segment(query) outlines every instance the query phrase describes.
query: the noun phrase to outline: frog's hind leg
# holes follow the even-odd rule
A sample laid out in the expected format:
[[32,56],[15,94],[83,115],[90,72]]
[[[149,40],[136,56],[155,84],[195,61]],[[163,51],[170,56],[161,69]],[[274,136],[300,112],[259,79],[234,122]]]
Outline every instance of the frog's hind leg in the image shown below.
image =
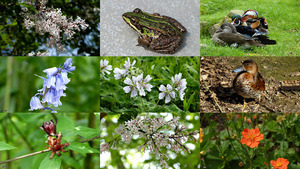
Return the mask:
[[182,38],[179,36],[175,36],[171,37],[161,36],[161,37],[157,39],[153,39],[149,46],[149,49],[155,51],[155,52],[171,54],[175,52],[178,49],[182,42]]

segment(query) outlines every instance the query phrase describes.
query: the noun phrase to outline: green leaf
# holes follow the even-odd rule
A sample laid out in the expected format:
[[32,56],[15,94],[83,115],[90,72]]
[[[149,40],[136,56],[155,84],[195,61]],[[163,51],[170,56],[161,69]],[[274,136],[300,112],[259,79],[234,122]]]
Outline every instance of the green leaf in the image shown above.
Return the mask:
[[27,8],[28,8],[28,10],[34,14],[36,14],[36,10],[33,6],[26,3],[19,3],[19,5],[21,5]]
[[274,132],[277,132],[277,127],[276,129],[277,126],[276,121],[272,120],[271,120],[267,123],[266,127],[266,131],[267,130]]
[[40,169],[60,169],[61,163],[61,158],[55,154],[53,158],[51,159],[50,160],[51,151],[43,160],[40,165],[39,168]]
[[64,131],[69,129],[73,129],[75,125],[73,120],[69,117],[61,115],[57,115],[58,120],[57,125],[57,129],[58,133],[59,131],[63,133],[64,134],[65,134]]
[[4,142],[0,142],[0,151],[9,150],[14,149],[16,148],[12,146],[8,144],[7,144]]
[[100,153],[100,151],[91,147],[90,147],[88,143],[84,143],[72,142],[68,148],[69,149],[79,153]]
[[75,127],[73,131],[67,132],[66,130],[66,134],[63,135],[66,136],[74,136],[79,135],[85,138],[90,138],[100,135],[100,131],[97,130],[92,128],[81,126],[77,126],[79,127]]

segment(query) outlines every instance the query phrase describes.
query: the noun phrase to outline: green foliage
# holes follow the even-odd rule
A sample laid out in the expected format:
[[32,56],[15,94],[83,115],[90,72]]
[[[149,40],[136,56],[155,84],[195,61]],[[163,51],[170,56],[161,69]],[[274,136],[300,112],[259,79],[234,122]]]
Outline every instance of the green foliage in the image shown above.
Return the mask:
[[[30,108],[30,100],[32,96],[37,93],[37,90],[42,88],[43,80],[35,75],[46,77],[46,74],[42,71],[48,68],[62,66],[65,61],[66,61],[67,57],[28,57],[30,58],[20,57],[15,58],[10,57],[6,58],[0,58],[0,112],[27,112]],[[99,81],[96,80],[99,79],[99,58],[95,57],[74,57],[72,63],[77,69],[67,76],[72,80],[67,85],[66,96],[61,98],[62,105],[55,109],[59,112],[94,112],[99,111]],[[7,71],[11,71],[9,75]]]
[[[46,43],[49,37],[47,34],[41,35],[35,32],[34,28],[27,30],[24,25],[24,18],[20,14],[22,6],[28,8],[31,13],[36,13],[36,10],[31,6],[24,3],[19,3],[18,0],[12,0],[8,1],[0,2],[1,17],[0,18],[0,56],[24,56],[33,51],[37,53],[39,47]],[[68,40],[65,38],[61,41],[65,46],[69,46],[73,49],[79,48],[78,55],[84,55],[88,54],[91,56],[100,56],[100,32],[99,27],[100,21],[99,12],[94,11],[94,8],[100,8],[100,0],[87,0],[57,1],[49,0],[46,5],[47,7],[60,8],[64,14],[68,17],[73,17],[74,20],[79,16],[84,19],[87,24],[89,24],[89,28],[84,31],[77,32],[72,39]]]
[[0,151],[9,150],[14,149],[16,148],[12,146],[8,144],[7,144],[4,142],[0,142]]
[[91,153],[100,153],[99,150],[92,148],[87,144],[89,143],[80,143],[74,142],[73,144],[72,142],[68,148],[69,149],[82,154]]
[[54,156],[51,160],[50,158],[50,154],[48,154],[41,163],[39,167],[39,169],[60,169],[61,165],[61,157],[57,156]]
[[[242,0],[235,1],[231,0],[227,1],[217,0],[202,0],[200,7],[201,14],[200,18],[201,24],[201,28],[200,43],[205,45],[201,47],[201,56],[285,56],[290,55],[295,56],[299,56],[300,52],[299,42],[300,43],[299,33],[300,27],[300,13],[299,9],[300,1],[296,0],[283,1],[275,0],[277,1],[269,0],[262,2],[258,0],[247,1],[247,3]],[[249,9],[256,10],[260,16],[266,17],[269,27],[269,33],[268,37],[277,41],[277,45],[269,45],[265,47],[256,47],[248,50],[237,48],[226,47],[215,45],[208,31],[210,27],[219,22],[232,10],[241,10],[245,11]]]
[[[137,113],[144,112],[200,112],[200,106],[199,100],[200,96],[199,92],[200,84],[199,74],[200,66],[200,57],[130,57],[130,61],[136,60],[138,62],[133,66],[137,68],[138,74],[143,73],[144,78],[149,74],[153,79],[148,82],[154,86],[151,92],[147,92],[145,97],[137,96],[139,97],[130,97],[130,93],[126,94],[123,89],[126,85],[123,79],[115,80],[113,70],[110,75],[100,75],[100,111],[108,113],[131,113],[130,115],[122,116],[123,121],[129,118],[125,116],[131,116],[135,117]],[[158,96],[160,91],[158,89],[161,84],[165,86],[172,83],[171,78],[177,74],[182,72],[182,78],[185,78],[187,82],[187,88],[185,91],[184,101],[181,101],[177,93],[176,98],[171,100],[171,102],[167,104],[164,103],[164,99],[159,101]],[[126,60],[127,62],[127,57],[105,57],[113,68],[122,68]]]
[[[249,168],[250,164],[251,164],[253,168],[269,168],[266,164],[270,165],[270,161],[279,158],[283,158],[288,159],[289,163],[288,168],[295,168],[295,166],[299,167],[299,154],[297,148],[300,143],[300,139],[298,131],[300,127],[297,125],[300,121],[299,115],[295,114],[255,114],[256,118],[254,118],[254,114],[242,114],[240,118],[235,114],[226,114],[228,115],[220,114],[218,115],[214,114],[202,114],[201,119],[201,126],[203,129],[203,141],[200,145],[200,150],[202,155],[200,162],[202,167],[213,168]],[[258,127],[261,133],[264,134],[264,139],[260,141],[258,148],[251,148],[241,143],[242,133],[245,128],[252,129]],[[244,166],[239,166],[243,162]]]

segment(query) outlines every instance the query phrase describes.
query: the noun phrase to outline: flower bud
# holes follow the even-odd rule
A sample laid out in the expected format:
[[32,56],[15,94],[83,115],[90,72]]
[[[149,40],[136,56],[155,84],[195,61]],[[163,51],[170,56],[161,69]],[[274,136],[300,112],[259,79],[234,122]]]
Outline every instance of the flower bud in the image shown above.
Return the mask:
[[44,122],[42,126],[40,128],[46,132],[49,136],[55,136],[56,134],[56,126],[51,118],[50,122]]

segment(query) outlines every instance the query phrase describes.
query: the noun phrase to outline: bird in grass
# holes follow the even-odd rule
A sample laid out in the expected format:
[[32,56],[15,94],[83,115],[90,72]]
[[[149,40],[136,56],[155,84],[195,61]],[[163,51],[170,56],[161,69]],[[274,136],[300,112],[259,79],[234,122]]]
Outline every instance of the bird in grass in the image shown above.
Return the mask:
[[242,23],[242,17],[239,15],[235,15],[232,17],[232,21],[231,24],[233,24],[238,32],[242,34],[250,37],[254,37],[262,44],[268,45],[272,45],[276,44],[276,41],[274,40],[269,39],[267,36],[263,36],[269,33],[267,29],[268,29],[268,24],[265,17],[260,17],[256,19],[249,19],[245,22],[247,26],[243,26]]
[[245,11],[241,18],[241,21],[243,25],[247,20],[251,19],[255,19],[258,18],[258,12],[254,10],[249,10]]
[[262,47],[266,45],[262,44],[259,43],[259,42],[254,39],[256,38],[249,37],[244,35],[237,32],[235,27],[230,23],[225,23],[221,25],[219,30],[216,31],[212,38],[215,43],[220,45],[225,46],[226,45],[235,47],[237,46],[241,46],[247,48],[251,47],[252,46],[258,46]]
[[[244,61],[243,61],[241,66],[233,71],[234,73],[238,73],[233,82],[233,88],[236,93],[244,98],[244,105],[242,109],[243,112],[246,107],[246,103],[245,99],[247,98],[251,98],[258,99],[258,104],[260,101],[261,96],[265,90],[265,82],[263,78],[258,71],[258,67],[254,60],[246,60]],[[259,108],[259,103],[256,108],[255,109]]]

